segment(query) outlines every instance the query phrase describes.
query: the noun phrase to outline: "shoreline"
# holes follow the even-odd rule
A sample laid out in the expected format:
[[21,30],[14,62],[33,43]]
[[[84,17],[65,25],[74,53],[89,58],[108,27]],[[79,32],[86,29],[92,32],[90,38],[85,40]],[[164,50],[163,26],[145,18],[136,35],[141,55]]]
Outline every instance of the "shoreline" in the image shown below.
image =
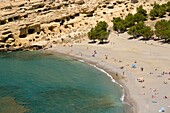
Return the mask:
[[[92,66],[98,70],[104,73],[110,78],[112,82],[118,85],[122,88],[122,95],[120,99],[122,102],[124,106],[124,108],[126,111],[126,113],[137,113],[137,111],[136,102],[132,99],[131,99],[128,88],[125,86],[125,83],[124,85],[122,81],[121,83],[121,79],[119,80],[115,77],[121,77],[123,76],[119,74],[117,75],[116,76],[117,72],[113,72],[106,69],[103,69],[103,67],[98,65],[97,66],[95,62],[85,61],[82,59],[77,58],[78,61],[83,60],[84,62],[85,63],[91,66]],[[74,56],[70,56],[72,57],[76,58]]]
[[[157,112],[161,107],[165,107],[167,113],[170,112],[169,102],[170,98],[165,99],[162,97],[170,97],[170,92],[167,92],[170,85],[168,80],[170,80],[169,76],[170,64],[170,55],[169,51],[170,47],[168,44],[163,44],[156,42],[152,40],[146,42],[137,40],[137,39],[132,40],[128,40],[129,36],[125,33],[118,36],[113,33],[111,33],[109,37],[109,43],[101,45],[99,44],[88,44],[89,40],[84,38],[81,43],[75,43],[71,46],[67,45],[53,45],[53,47],[44,51],[46,52],[50,52],[57,55],[57,53],[65,55],[76,59],[77,60],[83,60],[88,63],[95,65],[110,74],[118,83],[122,85],[125,90],[125,102],[128,102],[132,108],[134,113],[144,113]],[[138,81],[139,77],[140,78],[144,79],[143,83]],[[136,66],[134,69],[131,64],[135,64]],[[115,76],[116,72],[119,76]],[[163,72],[164,76],[161,76]]]
[[85,63],[88,65],[89,65],[106,74],[106,76],[108,76],[110,78],[112,82],[120,86],[122,90],[122,95],[120,99],[121,100],[123,105],[124,105],[124,109],[126,112],[127,113],[137,113],[137,108],[136,103],[130,96],[128,88],[127,88],[123,82],[121,82],[121,78],[118,78],[123,76],[119,74],[117,75],[116,76],[117,72],[106,70],[108,69],[104,69],[104,67],[100,65],[96,65],[98,64],[95,62],[93,62],[84,58],[77,57],[74,55],[72,55],[68,54],[55,51],[51,50],[46,50],[44,51],[49,52],[54,55],[58,55],[58,54],[62,55],[66,55],[66,56],[78,61]]

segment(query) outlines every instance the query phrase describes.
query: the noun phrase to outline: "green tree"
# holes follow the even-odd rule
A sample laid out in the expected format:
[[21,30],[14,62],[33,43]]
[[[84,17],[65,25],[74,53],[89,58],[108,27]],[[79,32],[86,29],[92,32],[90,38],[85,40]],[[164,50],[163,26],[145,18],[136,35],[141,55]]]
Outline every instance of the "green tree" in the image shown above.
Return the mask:
[[150,15],[151,19],[155,19],[155,17],[160,17],[161,18],[166,14],[167,6],[168,5],[164,4],[160,5],[155,3],[153,9],[150,11]]
[[105,21],[101,21],[98,23],[97,24],[95,27],[96,31],[101,31],[102,30],[106,31],[108,26],[108,25]]
[[107,30],[108,24],[104,21],[99,21],[101,22],[97,23],[97,25],[88,32],[88,38],[94,42],[95,42],[96,38],[97,39],[101,42],[99,43],[103,43],[103,41],[108,39],[109,33]]
[[130,13],[125,17],[125,24],[127,28],[131,27],[131,26],[135,25],[134,19],[134,15]]
[[133,26],[128,30],[128,34],[131,35],[133,35],[134,38],[137,38],[139,36],[143,36],[144,39],[149,39],[153,36],[153,32],[150,27],[145,25],[144,22],[140,21],[140,22]]
[[144,8],[143,10],[143,6],[141,4],[138,8],[137,6],[137,13],[139,13],[146,17],[147,17],[147,12]]
[[162,4],[158,10],[157,9],[158,13],[158,15],[161,19],[166,13],[166,7],[163,5]]
[[107,40],[109,35],[109,32],[107,32],[103,30],[102,29],[99,33],[99,35],[98,39],[100,42],[101,43],[105,42],[103,41],[106,40]]
[[140,13],[136,13],[134,16],[134,21],[136,22],[145,21],[146,19],[146,17]]
[[170,41],[170,19],[169,21],[165,20],[161,20],[161,21],[156,22],[155,27],[155,32],[156,36],[160,38],[160,39],[164,39],[166,42]]
[[162,21],[157,21],[155,25],[155,33],[157,37],[162,38],[165,30],[167,29],[167,24],[169,23],[165,20],[160,20]]
[[162,38],[163,40],[164,38],[165,42],[170,42],[170,29],[164,31],[164,36]]
[[142,34],[142,29],[143,29],[145,25],[144,26],[144,22],[140,21],[140,22],[133,26],[128,30],[128,34],[131,35],[133,35],[134,38],[136,38]]
[[141,34],[145,40],[146,40],[150,39],[153,35],[154,33],[151,29],[151,27],[147,26],[143,26],[145,27],[141,30]]
[[126,29],[125,21],[119,17],[117,18],[116,18],[112,21],[113,23],[113,28],[114,30],[119,32],[120,33],[125,31]]
[[92,28],[88,33],[88,38],[94,42],[95,42],[96,38],[97,40],[96,33],[96,32],[94,28]]
[[170,2],[167,2],[166,9],[166,10],[169,14],[170,16]]
[[136,22],[143,21],[147,20],[147,12],[144,8],[143,10],[142,4],[141,6],[137,7],[137,12],[134,16],[134,21]]
[[156,19],[154,18],[158,16],[157,11],[154,9],[152,9],[149,14],[151,18],[151,20],[152,20]]
[[138,35],[138,34],[136,26],[132,26],[128,31],[127,33],[130,35],[132,35],[135,39]]

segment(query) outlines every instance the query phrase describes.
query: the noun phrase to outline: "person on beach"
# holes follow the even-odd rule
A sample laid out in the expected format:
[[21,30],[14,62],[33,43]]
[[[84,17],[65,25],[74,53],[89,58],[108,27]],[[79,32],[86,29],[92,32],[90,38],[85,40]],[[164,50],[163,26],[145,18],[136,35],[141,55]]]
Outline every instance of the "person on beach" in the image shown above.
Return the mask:
[[108,59],[108,55],[105,55],[105,59],[107,60]]
[[94,50],[94,54],[97,54],[96,50]]

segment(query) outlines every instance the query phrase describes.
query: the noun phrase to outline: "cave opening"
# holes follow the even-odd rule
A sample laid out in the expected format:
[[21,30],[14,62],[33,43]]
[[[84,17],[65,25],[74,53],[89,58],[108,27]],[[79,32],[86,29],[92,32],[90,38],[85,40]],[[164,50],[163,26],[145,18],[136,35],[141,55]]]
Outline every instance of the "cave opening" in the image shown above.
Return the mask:
[[35,31],[35,29],[28,29],[28,34],[33,34]]

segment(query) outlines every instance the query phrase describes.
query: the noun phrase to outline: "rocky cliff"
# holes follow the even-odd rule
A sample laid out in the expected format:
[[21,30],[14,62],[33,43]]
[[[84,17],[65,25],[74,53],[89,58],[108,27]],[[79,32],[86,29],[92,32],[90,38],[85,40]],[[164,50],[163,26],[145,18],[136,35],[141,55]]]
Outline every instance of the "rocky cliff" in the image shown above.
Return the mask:
[[14,1],[4,0],[5,1],[0,0],[0,51],[14,50],[22,48],[28,48],[32,47],[38,49],[43,47],[41,46],[48,46],[52,43],[60,43],[75,42],[73,41],[79,42],[81,41],[81,37],[85,36],[90,29],[95,26],[98,21],[106,21],[110,26],[110,30],[112,25],[112,21],[114,17],[123,17],[130,13],[136,13],[136,6],[143,5],[145,9],[150,10],[154,2],[158,2],[162,3],[168,0],[161,1],[153,0],[141,0],[137,3],[132,0],[73,0],[30,0],[26,1],[22,0],[12,0]]

